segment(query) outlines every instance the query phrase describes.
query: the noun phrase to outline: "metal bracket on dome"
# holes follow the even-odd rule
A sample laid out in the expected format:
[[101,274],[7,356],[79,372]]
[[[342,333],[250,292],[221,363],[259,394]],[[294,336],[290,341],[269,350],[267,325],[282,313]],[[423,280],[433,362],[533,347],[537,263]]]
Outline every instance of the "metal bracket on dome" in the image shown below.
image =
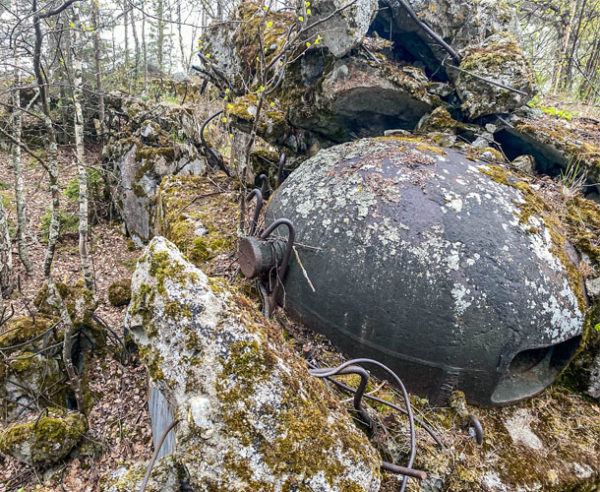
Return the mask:
[[[260,278],[259,288],[263,298],[265,315],[270,316],[278,303],[283,287],[283,283],[288,267],[295,238],[295,228],[292,222],[284,218],[276,220],[265,230],[261,234],[257,234],[258,220],[263,202],[260,189],[255,189],[248,195],[247,202],[256,197],[257,202],[248,236],[240,240],[239,248],[239,264],[241,272],[248,278]],[[271,236],[279,226],[285,226],[288,230],[287,242]]]

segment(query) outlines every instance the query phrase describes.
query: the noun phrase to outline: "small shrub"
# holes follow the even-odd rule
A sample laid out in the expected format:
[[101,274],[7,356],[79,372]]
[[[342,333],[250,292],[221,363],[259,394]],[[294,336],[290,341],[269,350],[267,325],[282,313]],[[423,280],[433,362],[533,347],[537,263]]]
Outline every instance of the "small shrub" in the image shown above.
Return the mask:
[[108,299],[111,305],[118,307],[127,305],[131,300],[131,280],[121,280],[110,285],[108,292]]
[[[61,209],[59,219],[59,238],[65,234],[70,235],[74,235],[78,233],[79,219],[76,214],[67,213],[62,210]],[[51,209],[47,208],[45,213],[40,218],[40,229],[43,241],[48,242],[49,231],[52,215]]]
[[[91,201],[102,199],[103,180],[100,171],[88,167],[87,171],[88,191],[89,197]],[[76,177],[69,181],[64,191],[64,195],[69,199],[73,201],[77,201],[79,197],[79,185],[78,178]]]

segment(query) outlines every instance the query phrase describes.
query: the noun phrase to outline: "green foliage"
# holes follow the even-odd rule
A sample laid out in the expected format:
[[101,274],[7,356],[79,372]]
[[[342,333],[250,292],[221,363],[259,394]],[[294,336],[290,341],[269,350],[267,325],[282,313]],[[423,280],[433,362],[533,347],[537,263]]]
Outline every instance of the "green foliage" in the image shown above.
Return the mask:
[[[88,197],[92,200],[102,199],[102,194],[103,180],[100,171],[92,168],[88,168],[87,170],[88,192]],[[79,199],[79,183],[77,177],[69,181],[65,189],[64,194],[67,198],[75,202]]]
[[530,107],[536,108],[540,110],[549,115],[558,117],[570,121],[573,117],[573,113],[569,111],[559,109],[555,107],[551,106],[545,106],[540,99],[536,96],[529,104]]
[[[77,234],[79,223],[78,215],[65,212],[61,209],[59,220],[59,236],[66,234]],[[42,236],[42,240],[46,242],[48,241],[49,231],[52,215],[51,209],[47,208],[45,213],[40,218],[40,229]]]
[[596,332],[600,332],[600,323],[597,323],[594,327],[594,329]]
[[0,190],[8,190],[10,186],[6,182],[2,181],[0,181]]

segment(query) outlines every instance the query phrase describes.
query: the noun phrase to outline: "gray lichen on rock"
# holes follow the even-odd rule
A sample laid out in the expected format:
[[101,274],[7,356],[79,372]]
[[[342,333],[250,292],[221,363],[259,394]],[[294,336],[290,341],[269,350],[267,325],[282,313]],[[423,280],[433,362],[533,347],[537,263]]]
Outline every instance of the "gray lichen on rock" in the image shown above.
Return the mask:
[[190,485],[198,490],[287,490],[294,484],[306,491],[377,491],[380,481],[380,457],[322,383],[309,375],[306,366],[283,340],[277,328],[261,316],[246,298],[232,290],[222,281],[210,279],[184,258],[174,245],[158,236],[149,245],[140,260],[132,280],[133,299],[128,312],[126,323],[138,345],[153,381],[162,391],[180,422],[177,427],[175,457],[189,472]]

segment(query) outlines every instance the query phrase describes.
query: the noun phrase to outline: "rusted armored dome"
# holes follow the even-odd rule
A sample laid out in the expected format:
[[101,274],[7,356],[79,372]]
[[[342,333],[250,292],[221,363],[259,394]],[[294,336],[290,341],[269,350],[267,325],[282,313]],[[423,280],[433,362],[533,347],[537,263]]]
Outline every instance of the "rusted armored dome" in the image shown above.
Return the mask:
[[[524,184],[503,176],[500,168],[474,162],[455,151],[433,147],[410,140],[391,139],[365,139],[324,150],[297,169],[274,195],[267,212],[267,223],[284,216],[295,224],[297,248],[304,268],[315,288],[314,293],[293,256],[284,284],[285,298],[281,300],[287,311],[317,331],[322,332],[350,356],[375,357],[396,370],[412,391],[428,397],[434,402],[444,402],[453,389],[464,390],[469,401],[483,405],[507,404],[536,394],[552,382],[573,356],[581,340],[585,303],[579,280],[566,272],[577,258],[562,236],[559,225],[536,212]],[[282,226],[278,234],[287,235]]]

